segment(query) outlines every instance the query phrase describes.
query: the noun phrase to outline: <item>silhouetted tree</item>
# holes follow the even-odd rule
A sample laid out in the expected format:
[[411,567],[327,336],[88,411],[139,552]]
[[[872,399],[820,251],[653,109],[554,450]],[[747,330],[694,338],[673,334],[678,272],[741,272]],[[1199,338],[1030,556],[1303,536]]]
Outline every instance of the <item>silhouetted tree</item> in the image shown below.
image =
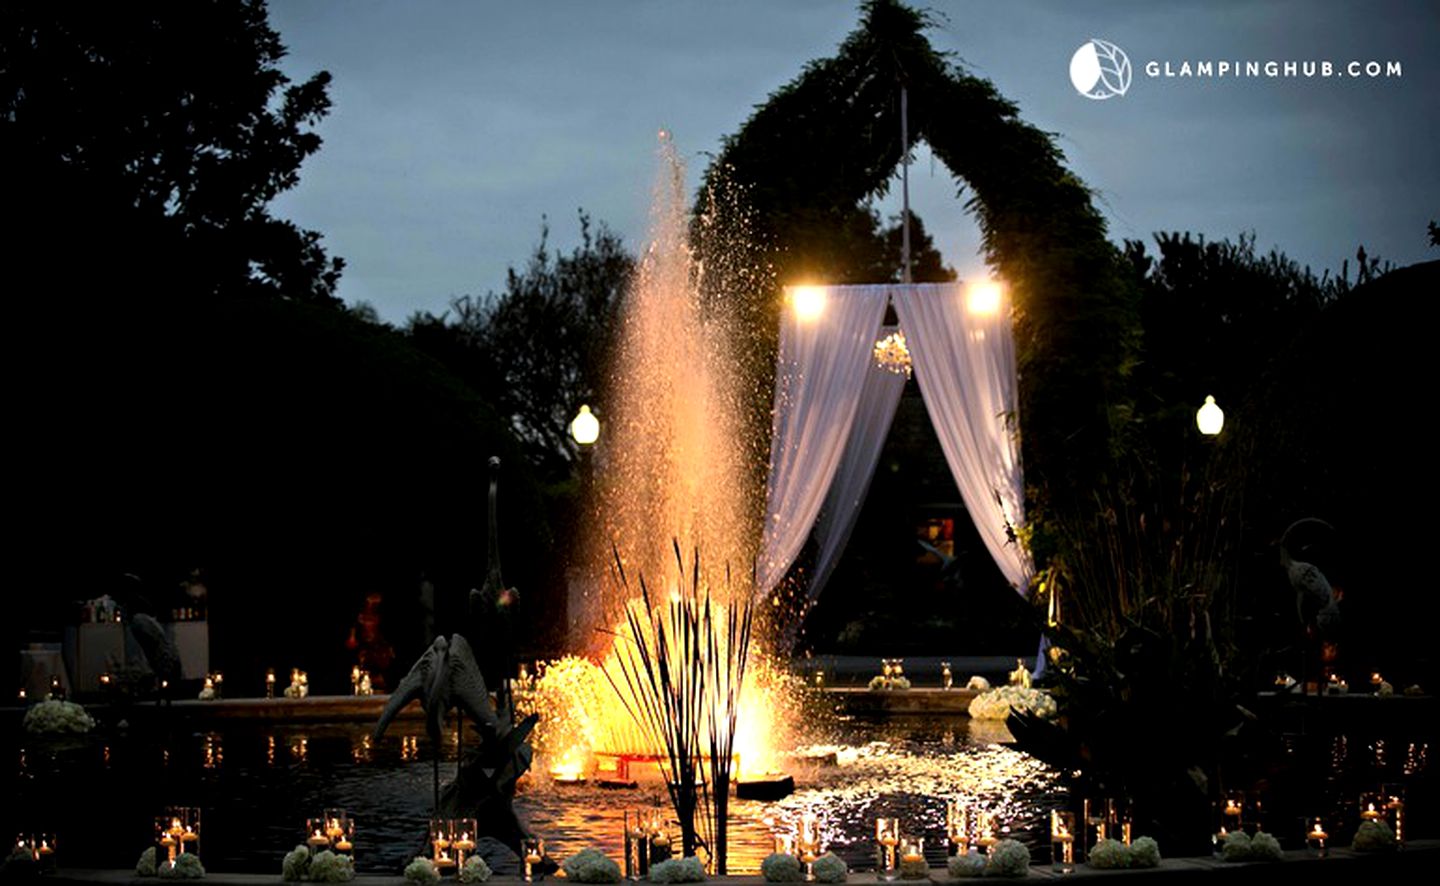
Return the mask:
[[311,129],[329,109],[327,72],[293,85],[277,66],[286,52],[261,0],[195,0],[183,3],[60,4],[19,0],[0,5],[0,166],[5,174],[6,213],[19,240],[13,271],[42,291],[53,291],[56,281],[73,281],[76,296],[99,299],[132,282],[145,285],[148,298],[169,291],[183,297],[216,294],[277,297],[318,303],[332,303],[343,262],[326,257],[318,234],[272,216],[267,204],[297,183],[300,164],[320,147],[320,138]]
[[523,270],[509,269],[504,292],[456,298],[443,314],[418,313],[410,318],[407,332],[416,344],[446,364],[504,416],[539,475],[558,482],[570,476],[577,450],[568,435],[569,424],[581,403],[595,404],[601,389],[614,318],[636,263],[619,238],[602,223],[596,227],[582,210],[580,217],[581,243],[567,254],[550,249],[548,224],[542,224],[540,240]]

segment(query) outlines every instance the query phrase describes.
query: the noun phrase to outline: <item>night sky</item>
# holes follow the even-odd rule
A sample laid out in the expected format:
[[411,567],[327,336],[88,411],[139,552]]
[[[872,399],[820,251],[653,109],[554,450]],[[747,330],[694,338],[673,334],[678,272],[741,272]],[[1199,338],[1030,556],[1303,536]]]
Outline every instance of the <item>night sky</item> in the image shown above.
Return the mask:
[[[577,207],[618,231],[633,251],[643,243],[657,129],[671,129],[695,184],[719,142],[811,59],[829,55],[857,21],[851,0],[715,3],[687,0],[507,3],[456,2],[350,3],[309,1],[272,3],[271,20],[291,52],[285,67],[297,80],[323,68],[334,75],[332,114],[319,127],[326,146],[305,165],[300,186],[277,202],[278,213],[324,233],[329,250],[349,262],[339,292],[347,302],[368,301],[388,320],[400,321],[416,310],[441,311],[451,297],[501,288],[507,266],[524,263],[548,214],[553,244],[566,250],[577,242]],[[1163,6],[1149,2],[991,3],[932,0],[926,5],[946,19],[929,38],[1017,103],[1027,121],[1058,135],[1071,166],[1094,191],[1115,239],[1149,238],[1156,230],[1190,230],[1216,239],[1254,230],[1262,250],[1274,246],[1316,269],[1337,267],[1359,246],[1400,266],[1437,256],[1426,244],[1426,221],[1440,217],[1440,162],[1435,161],[1440,104],[1440,3],[1206,2]],[[974,223],[963,211],[947,171],[921,147],[912,170],[912,204],[962,278],[985,274]],[[1183,78],[1145,75],[1149,60],[1177,71],[1185,61],[1400,63],[1400,77]],[[1071,55],[1092,36],[1114,42],[1128,54],[1135,72],[1128,94],[1100,102],[1078,95],[1068,76]],[[898,211],[898,186],[877,204],[885,216]]]

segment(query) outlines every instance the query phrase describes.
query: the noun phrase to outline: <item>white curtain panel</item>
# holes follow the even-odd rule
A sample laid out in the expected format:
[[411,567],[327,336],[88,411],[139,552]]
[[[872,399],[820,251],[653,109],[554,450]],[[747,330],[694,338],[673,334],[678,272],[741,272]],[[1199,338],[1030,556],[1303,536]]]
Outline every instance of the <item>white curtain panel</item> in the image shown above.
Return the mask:
[[[873,364],[873,347],[886,307],[886,287],[815,287],[803,295],[791,288],[781,318],[769,477],[761,550],[755,567],[758,594],[766,595],[781,582],[811,532],[839,466],[857,413],[862,389]],[[818,311],[800,310],[818,304]]]
[[[808,608],[818,597],[834,570],[850,538],[873,477],[905,386],[906,377],[876,365],[872,360],[866,373],[850,435],[813,531],[816,548],[815,560],[806,590]],[[877,332],[877,339],[896,331],[897,327],[884,327]],[[792,641],[799,627],[798,620],[787,639]]]
[[998,310],[972,311],[966,304],[965,289],[959,284],[914,284],[889,288],[912,357],[914,372],[943,451],[967,509],[987,549],[1012,587],[1027,595],[1034,568],[1029,556],[1011,533],[1024,525],[1023,484],[1017,429],[1018,388],[1012,330],[1008,306],[1002,303]]

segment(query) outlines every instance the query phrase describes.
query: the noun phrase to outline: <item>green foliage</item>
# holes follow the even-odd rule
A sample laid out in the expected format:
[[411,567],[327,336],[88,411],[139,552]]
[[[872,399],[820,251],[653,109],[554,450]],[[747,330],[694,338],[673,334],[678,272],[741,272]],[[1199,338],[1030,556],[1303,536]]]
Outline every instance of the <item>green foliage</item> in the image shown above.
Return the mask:
[[[636,263],[618,236],[602,224],[593,229],[589,216],[580,212],[581,244],[567,254],[550,250],[548,225],[542,225],[540,240],[523,271],[509,270],[504,292],[458,298],[439,316],[423,312],[409,319],[407,334],[417,346],[443,362],[508,419],[527,457],[540,474],[552,482],[568,477],[579,454],[567,430],[580,404],[598,402],[615,319]],[[596,409],[603,422],[603,408]]]
[[276,297],[331,304],[343,262],[326,258],[318,234],[269,215],[268,203],[298,182],[299,167],[321,144],[313,128],[329,109],[327,72],[293,85],[277,66],[285,51],[260,0],[198,0],[180,4],[99,4],[5,3],[0,11],[0,166],[7,171],[7,211],[23,233],[19,272],[44,285],[62,267],[91,272],[111,285],[92,291],[77,285],[74,295],[91,300],[110,290],[116,277],[132,276],[136,285],[172,280],[186,297],[215,294]]

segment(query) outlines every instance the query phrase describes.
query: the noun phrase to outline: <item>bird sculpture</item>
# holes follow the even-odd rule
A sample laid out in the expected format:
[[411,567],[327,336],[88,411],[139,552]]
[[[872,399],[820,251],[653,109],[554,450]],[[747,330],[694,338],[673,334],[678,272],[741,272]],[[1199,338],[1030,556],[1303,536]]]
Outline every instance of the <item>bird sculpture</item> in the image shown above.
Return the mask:
[[154,617],[144,613],[137,613],[130,618],[130,629],[154,677],[157,693],[157,703],[169,700],[171,689],[181,678],[181,663],[178,648]]
[[[1308,633],[1313,630],[1323,642],[1333,642],[1338,636],[1341,621],[1338,595],[1322,571],[1312,563],[1295,559],[1291,552],[1291,535],[1302,525],[1313,523],[1329,528],[1327,524],[1312,517],[1289,526],[1280,541],[1281,563],[1296,597],[1297,618]],[[1305,554],[1310,545],[1298,546],[1296,553]]]
[[1306,637],[1302,647],[1301,672],[1304,681],[1310,644],[1314,641],[1320,642],[1322,660],[1326,654],[1333,655],[1340,636],[1342,621],[1340,605],[1340,595],[1317,566],[1305,560],[1296,559],[1295,555],[1308,556],[1313,543],[1303,543],[1304,529],[1315,526],[1333,533],[1333,526],[1315,518],[1306,518],[1288,526],[1279,543],[1281,563],[1294,594],[1297,618]]
[[486,679],[495,687],[498,707],[514,719],[515,713],[507,682],[514,668],[514,646],[520,597],[518,591],[505,585],[501,567],[497,514],[500,459],[492,456],[489,461],[488,518],[487,526],[488,538],[487,574],[481,588],[469,591],[469,613],[472,635],[480,639],[482,656],[479,662]]
[[481,733],[482,744],[495,742],[498,722],[485,682],[470,645],[463,635],[455,634],[448,639],[439,636],[398,684],[389,699],[373,731],[373,740],[379,741],[395,717],[413,701],[419,701],[425,713],[427,734],[433,747],[435,809],[440,809],[439,767],[441,733],[445,716],[452,707],[457,707],[475,722]]

